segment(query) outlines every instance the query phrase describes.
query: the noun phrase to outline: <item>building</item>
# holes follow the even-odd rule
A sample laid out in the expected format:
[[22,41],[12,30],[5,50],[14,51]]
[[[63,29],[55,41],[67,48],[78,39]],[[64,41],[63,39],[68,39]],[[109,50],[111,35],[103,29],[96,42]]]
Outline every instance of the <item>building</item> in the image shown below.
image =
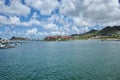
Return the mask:
[[49,36],[47,37],[43,40],[50,41],[64,41],[72,39],[71,38],[71,36]]
[[0,39],[0,43],[4,44],[9,43],[9,40],[1,38]]

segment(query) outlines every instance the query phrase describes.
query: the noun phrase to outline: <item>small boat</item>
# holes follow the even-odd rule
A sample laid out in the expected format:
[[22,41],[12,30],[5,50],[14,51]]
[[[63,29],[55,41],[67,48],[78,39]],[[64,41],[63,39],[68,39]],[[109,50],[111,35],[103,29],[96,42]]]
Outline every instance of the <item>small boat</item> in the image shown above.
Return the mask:
[[0,49],[5,49],[10,48],[14,48],[16,47],[9,44],[1,44],[0,47]]

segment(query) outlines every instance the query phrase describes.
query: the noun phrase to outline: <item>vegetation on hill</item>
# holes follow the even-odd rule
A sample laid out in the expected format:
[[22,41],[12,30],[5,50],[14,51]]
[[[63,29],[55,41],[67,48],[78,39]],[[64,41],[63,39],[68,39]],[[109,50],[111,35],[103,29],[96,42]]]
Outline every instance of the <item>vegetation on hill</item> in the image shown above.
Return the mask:
[[115,26],[111,27],[110,26],[106,27],[100,30],[94,30],[94,29],[88,32],[82,34],[78,34],[70,35],[75,39],[88,39],[93,38],[96,39],[94,38],[101,39],[106,39],[111,38],[109,39],[113,38],[116,39],[120,39],[120,26]]
[[107,26],[109,27],[106,27],[103,29],[99,31],[97,35],[102,36],[113,36],[120,31],[120,26],[112,26],[114,27]]
[[74,35],[76,34],[72,35],[71,35],[73,39],[88,39],[88,38],[96,36],[98,32],[99,31],[94,29],[92,30],[91,30],[88,32],[82,34],[78,34]]
[[10,40],[29,40],[29,38],[17,37],[13,36]]

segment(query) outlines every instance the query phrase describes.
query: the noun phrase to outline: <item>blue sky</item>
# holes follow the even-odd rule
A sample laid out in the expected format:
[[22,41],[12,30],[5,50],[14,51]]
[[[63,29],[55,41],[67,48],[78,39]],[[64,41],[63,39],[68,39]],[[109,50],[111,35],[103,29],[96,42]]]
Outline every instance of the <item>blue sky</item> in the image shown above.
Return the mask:
[[104,27],[109,26],[120,25],[120,8],[119,1],[117,0],[0,0],[0,37],[5,38],[9,38],[13,36],[19,36],[31,38],[43,38],[47,36],[54,35],[67,35],[79,33],[83,33],[88,31],[92,29],[100,29]]

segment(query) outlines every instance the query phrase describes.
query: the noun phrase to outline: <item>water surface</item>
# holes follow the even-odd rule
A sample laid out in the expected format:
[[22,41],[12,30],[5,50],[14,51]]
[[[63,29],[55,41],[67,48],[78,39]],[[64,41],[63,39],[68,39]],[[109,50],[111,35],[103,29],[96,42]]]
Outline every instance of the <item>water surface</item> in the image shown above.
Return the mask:
[[32,41],[26,44],[20,45],[19,44],[16,48],[6,49],[0,49],[0,80],[120,80],[120,42],[112,41],[103,41],[103,42],[95,40],[85,40],[81,41],[76,41],[50,42],[36,42]]

